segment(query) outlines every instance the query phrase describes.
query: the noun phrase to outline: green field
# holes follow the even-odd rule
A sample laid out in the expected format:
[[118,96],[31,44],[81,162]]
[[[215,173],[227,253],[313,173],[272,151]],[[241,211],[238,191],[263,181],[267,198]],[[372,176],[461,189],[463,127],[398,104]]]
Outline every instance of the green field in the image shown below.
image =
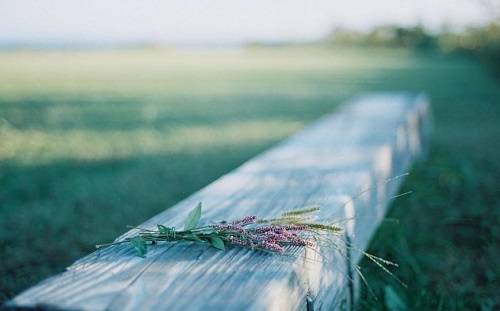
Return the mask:
[[401,267],[394,272],[409,285],[406,289],[368,263],[362,265],[378,301],[363,291],[360,308],[383,308],[399,302],[413,309],[492,309],[499,304],[500,210],[500,87],[475,60],[436,54],[416,54],[405,50],[303,47],[214,52],[179,52],[155,49],[144,50],[84,52],[0,52],[0,302],[38,281],[59,271],[93,249],[95,244],[111,240],[124,231],[127,224],[138,224],[180,200],[326,113],[333,111],[344,100],[361,93],[373,91],[426,91],[432,99],[435,124],[429,158],[416,166],[404,188],[414,190],[414,195],[395,201],[389,217],[400,220],[385,222],[374,239],[370,252],[399,263]]

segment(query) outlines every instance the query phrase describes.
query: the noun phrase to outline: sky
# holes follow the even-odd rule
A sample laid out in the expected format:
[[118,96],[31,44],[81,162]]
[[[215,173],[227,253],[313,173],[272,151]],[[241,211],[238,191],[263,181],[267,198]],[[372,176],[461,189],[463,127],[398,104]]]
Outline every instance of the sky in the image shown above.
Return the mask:
[[376,25],[387,24],[412,25],[419,23],[432,30],[437,30],[444,24],[459,28],[468,25],[483,24],[491,18],[490,12],[481,5],[481,0],[343,0],[183,0],[49,0],[45,1],[33,0],[0,0],[0,42],[13,41],[61,41],[142,42],[147,41],[169,43],[233,43],[253,41],[304,41],[313,40],[323,37],[334,27],[340,26],[360,30],[367,30]]

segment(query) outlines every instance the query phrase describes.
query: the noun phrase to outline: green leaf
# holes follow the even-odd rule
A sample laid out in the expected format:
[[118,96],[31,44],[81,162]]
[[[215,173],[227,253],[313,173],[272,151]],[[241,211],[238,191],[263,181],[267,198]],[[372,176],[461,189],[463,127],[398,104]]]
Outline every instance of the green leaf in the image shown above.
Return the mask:
[[173,230],[172,228],[168,227],[159,224],[157,225],[159,233],[162,234],[170,234]]
[[207,228],[208,229],[203,229],[199,231],[201,234],[206,235],[210,235],[216,233],[213,229]]
[[391,286],[385,286],[384,291],[384,299],[385,305],[389,311],[402,311],[407,310],[407,307],[405,303],[401,298]]
[[197,235],[195,234],[189,234],[185,236],[185,238],[190,240],[198,242],[202,242],[202,243],[206,241],[204,241]]
[[184,230],[190,230],[195,229],[198,225],[199,221],[201,217],[201,201],[189,214],[186,219],[184,223]]
[[131,239],[130,242],[135,249],[137,253],[138,256],[144,258],[147,252],[147,246],[145,240],[138,236]]
[[211,236],[210,239],[211,243],[214,248],[216,248],[220,250],[225,250],[225,246],[223,240],[219,237],[215,236]]

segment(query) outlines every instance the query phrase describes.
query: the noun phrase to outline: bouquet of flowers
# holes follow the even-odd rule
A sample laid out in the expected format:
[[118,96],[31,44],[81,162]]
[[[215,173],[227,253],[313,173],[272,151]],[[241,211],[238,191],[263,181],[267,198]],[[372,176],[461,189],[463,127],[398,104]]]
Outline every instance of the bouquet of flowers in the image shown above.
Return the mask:
[[[389,270],[387,266],[398,266],[397,264],[355,248],[352,244],[345,239],[342,227],[336,224],[325,224],[312,221],[314,213],[319,211],[320,207],[309,207],[293,210],[283,213],[278,218],[266,219],[260,219],[255,216],[247,216],[230,222],[224,221],[207,225],[199,225],[202,211],[201,202],[188,215],[181,230],[159,224],[156,229],[151,229],[132,227],[139,230],[136,235],[117,242],[97,245],[98,249],[107,246],[126,243],[130,243],[136,251],[136,255],[145,258],[148,246],[163,243],[181,242],[185,241],[202,243],[223,251],[228,247],[239,247],[276,254],[287,255],[287,250],[299,247],[315,249],[315,245],[320,244],[331,246],[342,256],[348,259],[343,251],[344,247],[361,253],[380,268],[394,278],[401,284],[407,286]],[[353,268],[371,293],[371,290],[358,264],[352,264]]]
[[138,228],[138,234],[125,240],[112,243],[97,245],[97,248],[116,244],[129,243],[135,248],[138,256],[145,257],[148,245],[152,245],[164,242],[192,241],[206,244],[223,251],[228,247],[234,246],[281,254],[285,253],[287,246],[309,247],[313,245],[323,233],[338,235],[342,234],[343,229],[339,226],[311,222],[311,215],[319,210],[319,207],[310,207],[292,210],[284,213],[278,218],[268,219],[260,219],[255,216],[249,216],[230,222],[223,221],[218,223],[200,226],[199,224],[201,217],[202,207],[200,202],[188,215],[181,230],[159,224],[155,230]]

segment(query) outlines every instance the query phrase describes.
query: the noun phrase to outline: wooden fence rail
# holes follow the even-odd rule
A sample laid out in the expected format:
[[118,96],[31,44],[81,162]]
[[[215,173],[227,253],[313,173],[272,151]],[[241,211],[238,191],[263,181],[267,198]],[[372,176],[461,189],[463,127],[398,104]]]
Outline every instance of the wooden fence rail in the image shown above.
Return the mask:
[[[181,202],[148,220],[141,227],[154,227],[158,224],[181,227],[186,214],[199,202],[204,202],[203,221],[239,218],[246,215],[272,217],[290,209],[311,205],[321,205],[320,219],[352,219],[346,223],[346,236],[357,249],[365,249],[373,233],[384,216],[391,197],[395,194],[403,178],[385,183],[388,178],[408,172],[412,162],[426,144],[429,105],[425,96],[402,93],[382,93],[360,97],[341,107],[338,112],[323,118],[313,125],[212,183]],[[20,294],[5,305],[9,308],[29,307],[63,310],[330,310],[343,304],[351,305],[355,289],[347,276],[353,274],[345,257],[330,249],[321,249],[323,256],[309,250],[290,259],[258,252],[234,248],[224,252],[204,246],[183,243],[169,246],[150,247],[147,258],[137,258],[129,245],[112,246],[95,252],[77,261],[64,272],[46,280]],[[358,262],[362,255],[356,251],[344,249],[351,262]],[[122,239],[136,232],[132,230],[117,239]],[[363,195],[351,200],[366,189]]]

